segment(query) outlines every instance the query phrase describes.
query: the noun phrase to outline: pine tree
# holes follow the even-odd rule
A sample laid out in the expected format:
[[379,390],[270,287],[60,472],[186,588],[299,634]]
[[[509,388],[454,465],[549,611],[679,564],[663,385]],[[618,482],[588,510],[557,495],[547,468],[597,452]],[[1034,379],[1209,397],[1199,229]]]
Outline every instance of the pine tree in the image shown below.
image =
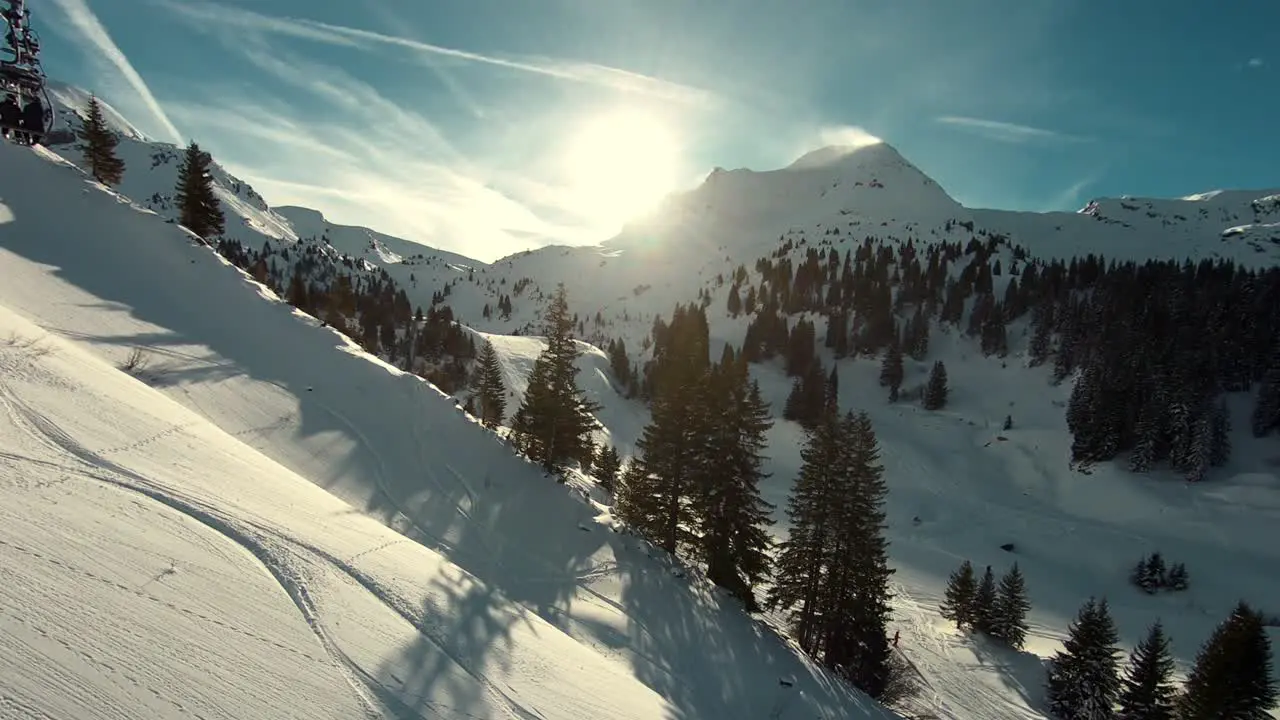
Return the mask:
[[887,526],[884,503],[887,493],[878,444],[871,421],[866,412],[847,413],[841,424],[842,451],[838,457],[849,486],[845,499],[838,509],[841,531],[838,535],[833,572],[839,583],[834,588],[832,613],[827,616],[826,660],[830,665],[843,668],[845,676],[857,687],[873,697],[880,698],[889,684],[891,649],[886,629],[891,616],[889,580],[894,571],[888,567],[888,542],[884,533]]
[[186,148],[183,164],[179,167],[175,199],[180,212],[179,223],[207,241],[224,233],[225,219],[218,200],[213,191],[213,178],[210,171],[212,158],[193,141]]
[[821,650],[818,620],[823,617],[824,582],[831,559],[831,550],[837,531],[836,504],[843,491],[844,480],[836,461],[841,451],[842,438],[838,414],[830,408],[815,426],[806,433],[805,443],[800,452],[802,467],[789,496],[786,511],[790,525],[786,541],[780,543],[776,564],[777,571],[768,598],[769,606],[789,611],[793,631],[801,648],[816,656]]
[[771,538],[766,528],[773,523],[769,515],[773,507],[761,498],[759,485],[769,474],[762,471],[768,431],[772,424],[769,406],[761,398],[758,385],[750,381],[745,362],[736,362],[727,354],[712,376],[714,421],[710,425],[710,435],[693,509],[700,526],[700,559],[707,564],[707,579],[726,589],[743,602],[750,613],[760,611],[752,589],[766,577],[770,568]]
[[120,184],[125,168],[124,162],[115,153],[119,140],[107,126],[101,105],[95,97],[90,97],[86,116],[77,134],[82,142],[80,148],[91,175],[99,182],[107,186],[115,186]]
[[809,433],[800,455],[804,463],[789,499],[787,512],[792,524],[786,541],[781,545],[777,563],[778,571],[768,599],[770,606],[787,610],[802,649],[873,697],[878,697],[889,687],[889,661],[891,654],[886,628],[890,612],[888,582],[893,571],[888,568],[883,503],[887,490],[873,429],[866,413],[841,417],[830,406]]
[[977,632],[989,635],[992,631],[996,611],[997,591],[996,583],[992,567],[988,564],[975,592],[971,616],[972,627]]
[[1272,654],[1262,615],[1241,601],[1228,618],[1217,627],[1198,654],[1195,664],[1184,685],[1184,691],[1179,700],[1179,717],[1183,720],[1263,720],[1269,717],[1268,710],[1275,706],[1278,698],[1276,680],[1272,673]]
[[511,424],[517,448],[550,473],[563,471],[569,461],[585,459],[591,432],[599,426],[592,414],[600,407],[586,398],[576,384],[576,362],[579,352],[572,334],[574,323],[568,308],[566,291],[562,283],[553,296],[545,314],[547,346],[535,361],[524,399]]
[[990,635],[1012,648],[1020,650],[1025,642],[1027,630],[1026,616],[1030,608],[1025,586],[1025,580],[1017,564],[1016,562],[1002,578],[998,588]]
[[923,404],[926,410],[937,410],[942,408],[946,405],[949,394],[946,369],[943,363],[940,359],[934,363],[923,395]]
[[940,608],[941,613],[944,618],[953,621],[958,629],[972,624],[974,616],[974,606],[977,590],[977,580],[970,560],[965,560],[960,567],[950,575],[945,592],[944,601]]
[[1100,601],[1091,598],[1082,606],[1076,619],[1069,628],[1069,636],[1064,642],[1064,648],[1051,659],[1047,676],[1046,698],[1050,713],[1061,720],[1108,720],[1114,716],[1114,707],[1120,692],[1120,680],[1118,674],[1117,632],[1104,599]]
[[899,391],[904,378],[904,359],[898,342],[891,343],[883,356],[880,375],[880,384],[889,388],[889,396],[890,402],[897,402]]
[[1149,594],[1154,594],[1159,586],[1152,579],[1148,571],[1149,562],[1149,558],[1142,558],[1135,566],[1131,572],[1130,579],[1131,583]]
[[1211,443],[1209,464],[1213,467],[1220,467],[1226,464],[1230,457],[1232,447],[1230,438],[1231,428],[1230,414],[1225,402],[1225,398],[1219,398],[1211,413]]
[[1173,591],[1182,591],[1188,588],[1189,579],[1185,565],[1182,563],[1175,563],[1170,568],[1167,577],[1166,586]]
[[597,455],[595,466],[595,477],[602,488],[609,492],[613,492],[617,483],[618,475],[621,470],[621,459],[616,449],[610,445],[602,445]]
[[1143,588],[1150,588],[1150,592],[1163,588],[1167,583],[1167,569],[1162,554],[1158,552],[1153,552],[1148,558],[1145,570]]
[[1260,438],[1265,436],[1273,429],[1280,426],[1280,344],[1273,350],[1271,360],[1266,372],[1263,377],[1259,388],[1255,406],[1251,415],[1251,429],[1254,436]]
[[1134,649],[1122,678],[1116,720],[1173,720],[1176,690],[1172,683],[1174,664],[1168,640],[1164,633],[1161,623],[1158,621],[1151,626],[1147,638]]
[[640,534],[673,555],[683,547],[699,547],[698,520],[694,505],[711,463],[706,450],[712,433],[715,397],[711,391],[708,356],[708,332],[704,316],[699,309],[677,306],[670,325],[655,332],[654,360],[646,370],[646,385],[651,397],[651,418],[636,446],[637,452],[629,465],[616,494],[615,509],[621,519]]
[[481,420],[488,427],[496,427],[505,420],[506,406],[506,389],[496,350],[491,342],[485,340],[479,359],[477,396]]

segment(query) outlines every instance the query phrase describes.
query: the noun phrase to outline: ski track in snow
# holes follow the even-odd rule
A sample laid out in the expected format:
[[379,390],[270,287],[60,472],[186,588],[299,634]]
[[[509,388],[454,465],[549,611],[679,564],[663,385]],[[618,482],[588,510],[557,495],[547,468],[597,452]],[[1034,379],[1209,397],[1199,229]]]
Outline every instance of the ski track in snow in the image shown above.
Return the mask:
[[[268,549],[266,545],[211,508],[203,507],[160,490],[147,478],[83,446],[51,420],[21,400],[0,379],[0,401],[12,421],[29,435],[54,451],[74,460],[80,465],[79,475],[136,493],[186,515],[257,558],[262,568],[273,577],[284,593],[289,596],[324,651],[345,676],[366,712],[366,718],[382,718],[383,714],[369,697],[365,687],[325,632],[303,585],[287,570],[288,564]],[[184,428],[174,427],[165,433],[181,432]],[[140,443],[126,449],[142,447]],[[107,452],[120,452],[119,448]]]
[[[464,659],[449,650],[444,640],[395,594],[380,586],[377,581],[354,568],[350,563],[361,556],[378,551],[403,541],[391,541],[370,549],[345,561],[307,543],[287,537],[272,528],[256,523],[230,520],[216,509],[194,500],[181,498],[160,488],[151,480],[107,458],[103,454],[134,450],[158,439],[185,430],[183,426],[176,426],[137,443],[96,452],[83,446],[51,420],[18,398],[0,380],[0,401],[12,420],[33,438],[52,450],[75,461],[81,467],[73,468],[79,476],[139,494],[189,517],[254,556],[292,601],[328,657],[343,674],[370,719],[387,717],[371,694],[368,676],[352,664],[327,634],[307,590],[307,584],[286,558],[287,550],[275,550],[240,525],[247,525],[274,538],[278,543],[311,553],[350,578],[424,635],[455,664],[483,686],[506,712],[507,717],[517,720],[544,720],[543,716],[527,709],[485,676],[474,671]],[[31,553],[23,547],[13,546],[16,551]],[[90,577],[96,581],[111,583],[102,577]],[[252,638],[252,632],[238,631]],[[141,594],[150,599],[163,602],[152,596]],[[114,585],[128,592],[127,586]],[[210,620],[221,627],[223,622]]]

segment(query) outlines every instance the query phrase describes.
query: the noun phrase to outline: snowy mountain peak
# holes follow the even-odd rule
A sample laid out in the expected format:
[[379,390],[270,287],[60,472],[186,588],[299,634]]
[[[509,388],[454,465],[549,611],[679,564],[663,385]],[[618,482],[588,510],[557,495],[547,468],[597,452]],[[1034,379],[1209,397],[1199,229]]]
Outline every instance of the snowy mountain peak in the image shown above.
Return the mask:
[[715,169],[702,185],[690,191],[671,196],[656,213],[628,225],[618,237],[606,244],[612,247],[651,245],[654,235],[673,235],[672,241],[705,246],[708,242],[752,250],[745,260],[754,260],[758,242],[771,242],[790,232],[823,232],[839,226],[855,233],[890,228],[887,232],[902,237],[919,232],[920,228],[940,227],[948,221],[967,218],[967,211],[934,181],[909,162],[888,143],[876,142],[859,145],[832,145],[808,152],[785,168],[767,171]]
[[905,161],[895,148],[882,141],[869,141],[861,144],[839,144],[822,147],[806,153],[787,166],[787,170],[808,170],[838,165],[856,158],[860,162],[864,162],[870,158]]

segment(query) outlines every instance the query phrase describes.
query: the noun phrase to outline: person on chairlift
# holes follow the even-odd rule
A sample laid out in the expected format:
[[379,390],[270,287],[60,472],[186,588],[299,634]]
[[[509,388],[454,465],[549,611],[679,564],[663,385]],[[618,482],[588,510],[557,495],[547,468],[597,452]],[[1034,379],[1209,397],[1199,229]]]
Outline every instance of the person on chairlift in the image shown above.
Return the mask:
[[44,131],[44,105],[38,96],[33,96],[23,109],[22,116],[22,125],[28,136],[27,141],[33,145],[43,141]]
[[0,101],[0,133],[6,138],[15,135],[21,126],[21,109],[15,96],[11,93],[5,95],[4,101]]

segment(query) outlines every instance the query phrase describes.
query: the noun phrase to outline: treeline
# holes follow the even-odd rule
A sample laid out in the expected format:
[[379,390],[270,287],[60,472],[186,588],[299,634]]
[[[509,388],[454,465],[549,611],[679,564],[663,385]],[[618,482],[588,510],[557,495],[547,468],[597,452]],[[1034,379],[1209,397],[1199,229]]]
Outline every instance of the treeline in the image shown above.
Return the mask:
[[1046,701],[1051,715],[1062,720],[1263,720],[1278,700],[1277,685],[1273,672],[1271,648],[1262,614],[1243,602],[1217,627],[1198,652],[1194,665],[1181,690],[1173,682],[1174,665],[1170,640],[1158,620],[1150,628],[1146,637],[1130,655],[1126,667],[1121,668],[1118,632],[1105,599],[1090,599],[1081,607],[1061,650],[1049,661],[1046,682]]
[[[828,375],[817,355],[819,341],[837,357],[880,355],[882,362],[881,380],[893,402],[900,398],[903,358],[927,359],[932,322],[949,325],[974,338],[984,354],[1001,358],[1009,352],[1008,323],[1028,317],[1030,365],[1051,364],[1055,380],[1078,377],[1066,418],[1073,438],[1072,462],[1083,466],[1125,455],[1132,471],[1143,472],[1162,462],[1195,481],[1230,458],[1229,423],[1223,394],[1258,388],[1250,427],[1259,438],[1280,428],[1280,274],[1280,269],[1251,270],[1227,261],[1118,263],[1093,255],[1068,261],[1031,260],[1016,246],[1001,258],[1006,239],[993,236],[961,243],[887,245],[872,236],[841,254],[834,248],[808,247],[802,260],[795,263],[784,249],[756,263],[754,275],[741,265],[726,278],[729,315],[751,315],[741,353],[750,363],[778,359],[795,382],[786,417],[812,425]],[[946,394],[946,369],[936,362],[927,386],[916,391],[926,407],[942,407]]]
[[214,245],[220,254],[296,307],[351,338],[365,350],[405,370],[418,373],[452,395],[468,382],[470,362],[478,356],[474,338],[456,322],[449,305],[433,305],[425,311],[413,307],[406,293],[384,269],[372,267],[337,252],[323,239],[305,239],[292,246],[265,243],[260,250],[247,250],[238,240],[221,239]]
[[[374,269],[334,250],[325,240],[277,247],[266,241],[260,251],[247,250],[239,241],[224,238],[225,218],[214,190],[210,155],[192,141],[184,151],[173,196],[177,222],[214,247],[224,257],[300,309],[355,340],[365,350],[407,370],[419,373],[451,394],[467,382],[469,361],[476,357],[476,347],[470,336],[454,320],[452,310],[444,303],[451,286],[435,292],[428,312],[412,307],[407,296],[385,270]],[[119,185],[126,167],[115,153],[119,140],[107,126],[100,102],[91,98],[77,134],[88,170],[94,178],[106,185]]]

